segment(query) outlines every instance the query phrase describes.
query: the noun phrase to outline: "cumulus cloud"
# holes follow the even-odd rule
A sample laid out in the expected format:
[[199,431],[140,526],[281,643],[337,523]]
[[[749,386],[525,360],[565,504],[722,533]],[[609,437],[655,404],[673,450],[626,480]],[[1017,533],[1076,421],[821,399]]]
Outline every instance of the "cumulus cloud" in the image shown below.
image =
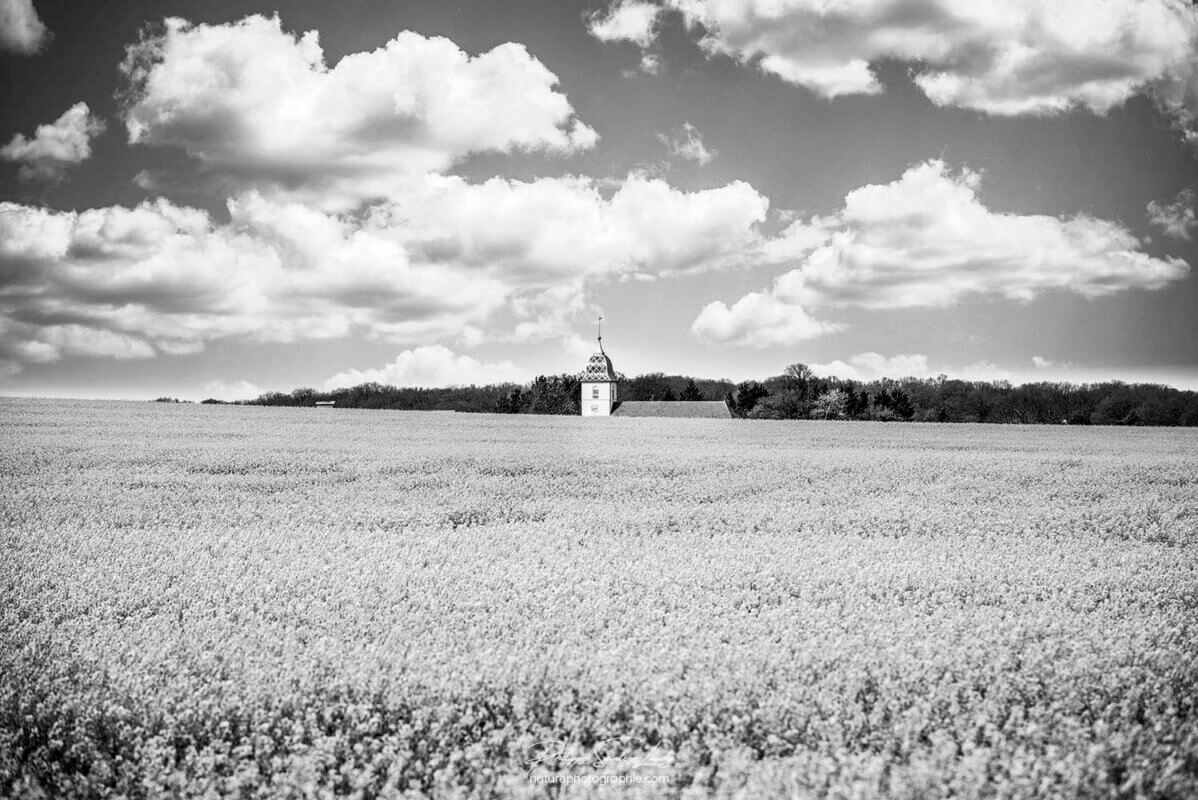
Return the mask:
[[[861,187],[849,193],[839,214],[794,223],[772,247],[781,252],[812,248],[800,267],[780,275],[768,291],[750,294],[730,307],[717,301],[702,310],[692,329],[701,338],[766,346],[807,338],[827,331],[813,315],[844,307],[879,309],[945,306],[971,296],[987,296],[1026,301],[1054,289],[1096,298],[1131,289],[1158,289],[1187,276],[1190,266],[1180,258],[1155,259],[1142,251],[1140,241],[1121,225],[1080,214],[1070,218],[999,213],[987,209],[977,197],[982,175],[967,169],[953,175],[942,161],[931,161],[912,167],[893,183]],[[793,314],[796,324],[786,325],[787,313]]]
[[738,256],[759,237],[755,227],[765,219],[769,201],[741,180],[709,190],[683,192],[661,180],[634,174],[619,182],[610,197],[605,197],[598,180],[580,177],[549,178],[526,182],[496,178],[474,185],[457,176],[429,176],[418,189],[374,210],[371,223],[390,230],[421,257],[434,262],[453,262],[504,270],[514,281],[545,285],[556,279],[635,271],[670,273],[714,267]]
[[1033,355],[1032,358],[1033,365],[1038,369],[1048,369],[1055,366],[1055,362],[1038,355]]
[[38,15],[31,0],[0,0],[0,49],[24,55],[31,55],[39,51],[49,38],[50,34]]
[[874,352],[865,352],[849,356],[847,361],[838,359],[825,364],[812,364],[808,367],[817,375],[867,382],[884,378],[899,379],[911,377],[924,379],[940,375],[947,375],[956,379],[976,381],[989,381],[1010,380],[1016,376],[1012,372],[986,360],[963,366],[945,366],[933,368],[924,354],[902,354],[887,356]]
[[506,306],[515,328],[502,336],[523,341],[567,336],[573,316],[581,312],[586,282],[635,273],[660,274],[718,267],[734,260],[761,238],[757,229],[768,209],[768,201],[744,183],[685,193],[645,176],[630,175],[608,196],[593,179],[565,178],[525,182],[497,179],[474,185],[456,176],[428,175],[396,199],[355,215],[339,215],[252,191],[228,200],[229,223],[216,223],[207,212],[158,200],[130,208],[115,206],[79,212],[64,212],[0,202],[0,315],[9,345],[1,358],[24,364],[96,347],[100,339],[54,333],[55,326],[73,325],[123,338],[125,352],[112,341],[106,355],[194,352],[213,340],[227,338],[285,342],[359,335],[403,343],[447,341],[463,335],[478,341],[494,313]]
[[1195,214],[1195,196],[1192,189],[1185,189],[1177,195],[1173,202],[1165,203],[1150,201],[1147,205],[1147,211],[1150,224],[1160,229],[1164,235],[1175,239],[1189,241],[1191,237],[1191,232],[1198,228],[1198,219]]
[[106,130],[104,122],[93,115],[85,102],[78,102],[52,123],[39,125],[31,139],[19,133],[7,145],[0,149],[0,158],[20,164],[18,175],[21,180],[29,182],[55,182],[61,180],[68,169],[91,157],[91,139]]
[[707,165],[718,153],[713,149],[708,149],[703,141],[702,136],[694,126],[687,121],[680,130],[674,131],[673,135],[658,133],[657,138],[666,148],[670,156],[693,161],[701,165]]
[[831,376],[847,379],[867,381],[884,377],[897,378],[909,377],[924,378],[933,374],[929,366],[927,356],[920,354],[901,354],[889,357],[875,352],[866,352],[850,356],[847,361],[837,360],[824,364],[813,364],[809,366],[813,373],[823,376]]
[[350,54],[331,67],[326,63],[316,30],[298,36],[283,30],[280,19],[254,15],[233,23],[195,25],[178,18],[167,19],[162,30],[129,47],[121,69],[126,79],[124,120],[130,144],[181,147],[208,170],[241,187],[268,188],[332,207],[392,196],[414,178],[444,170],[471,152],[533,150],[567,153],[592,147],[599,136],[576,117],[566,96],[556,90],[557,77],[520,44],[508,43],[472,57],[448,39],[403,32],[377,50]]
[[801,340],[819,337],[836,331],[843,326],[811,318],[801,307],[784,302],[769,292],[754,292],[744,296],[730,307],[719,301],[712,302],[703,308],[691,326],[691,333],[702,339],[729,344],[760,347],[790,344]]
[[524,377],[523,371],[510,361],[483,362],[469,356],[455,353],[447,347],[435,345],[418,347],[401,352],[394,361],[379,368],[343,371],[325,381],[325,390],[353,386],[368,382],[407,387],[441,387],[492,384],[521,381]]
[[651,75],[655,75],[661,72],[663,64],[661,56],[654,53],[647,52],[642,54],[638,67],[641,72]]
[[1155,259],[1140,251],[1140,241],[1121,225],[1080,214],[1071,218],[993,213],[977,198],[982,174],[966,169],[954,175],[942,161],[934,160],[912,167],[893,183],[860,187],[846,195],[844,208],[834,219],[817,219],[814,225],[829,236],[828,244],[812,252],[803,268],[780,277],[777,292],[786,299],[815,306],[859,306],[869,308],[943,306],[969,295],[994,295],[1025,301],[1053,288],[1096,298],[1130,288],[1158,289],[1188,275],[1188,265],[1179,259]]
[[6,326],[7,359],[26,363],[74,354],[125,357],[196,351],[213,339],[231,337],[280,342],[347,336],[353,333],[398,340],[451,336],[465,324],[478,320],[502,303],[506,288],[489,277],[410,262],[402,247],[345,221],[299,205],[271,201],[252,193],[229,202],[230,223],[216,225],[206,213],[160,200],[131,208],[111,207],[66,213],[0,202],[0,315]]
[[[666,6],[681,15],[689,26],[702,32],[701,45],[711,54],[727,55],[827,97],[883,91],[870,65],[883,57],[912,62],[914,83],[936,104],[964,107],[998,115],[1059,113],[1080,106],[1102,114],[1145,89],[1183,122],[1192,122],[1198,14],[1191,6],[1172,0],[1013,0],[1002,4],[948,0],[859,0],[849,3],[830,3],[823,0],[666,0]],[[655,28],[645,9],[621,26],[611,25],[600,38],[629,40],[648,47]],[[616,6],[608,19],[616,19],[624,6]]]
[[597,13],[591,17],[589,28],[591,35],[604,42],[619,41],[627,41],[635,43],[643,48],[648,47],[654,38],[657,19],[661,10],[659,6],[638,0],[622,0],[608,9],[607,13]]
[[[1161,76],[1149,83],[1148,92],[1158,107],[1182,133],[1185,141],[1192,146],[1198,147],[1198,57],[1190,56],[1188,69],[1180,69]],[[1198,52],[1198,42],[1193,48]]]
[[[9,342],[0,357],[18,365],[85,352],[89,339],[54,331],[65,324],[100,333],[89,342],[105,341],[108,356],[193,353],[220,338],[281,342],[360,336],[407,343],[568,340],[590,282],[720,268],[739,262],[760,247],[769,201],[743,181],[689,193],[642,173],[615,180],[570,176],[524,181],[497,178],[476,184],[443,171],[470,152],[532,149],[560,154],[591,146],[596,134],[576,118],[554,75],[520,45],[506,44],[472,58],[446,39],[402,33],[383,47],[326,64],[315,32],[294,36],[275,18],[252,16],[230,24],[196,25],[174,18],[127,50],[122,115],[132,143],[184,148],[227,195],[228,222],[162,199],[130,208],[116,206],[71,212],[0,203],[0,315]],[[156,176],[142,173],[138,184],[153,191]]]
[[217,380],[207,382],[202,386],[201,393],[204,399],[214,399],[226,401],[248,400],[257,398],[263,394],[264,390],[256,384],[246,380],[229,381]]
[[584,310],[584,290],[589,281],[635,275],[656,276],[720,268],[735,264],[760,245],[759,224],[766,218],[768,200],[743,181],[707,190],[683,192],[660,180],[635,173],[616,183],[610,196],[598,180],[580,177],[548,178],[527,182],[495,178],[476,185],[456,176],[429,175],[418,188],[370,211],[366,229],[401,245],[417,262],[492,276],[506,288],[507,307],[515,323],[510,332],[493,334],[517,342],[569,338],[573,320]]
[[0,318],[0,334],[4,334],[0,346],[0,374],[14,374],[21,371],[26,365],[53,363],[69,356],[80,357],[101,357],[119,359],[138,359],[155,356],[155,349],[142,338],[86,324],[52,322],[39,327],[35,336],[25,335],[29,327],[8,319]]

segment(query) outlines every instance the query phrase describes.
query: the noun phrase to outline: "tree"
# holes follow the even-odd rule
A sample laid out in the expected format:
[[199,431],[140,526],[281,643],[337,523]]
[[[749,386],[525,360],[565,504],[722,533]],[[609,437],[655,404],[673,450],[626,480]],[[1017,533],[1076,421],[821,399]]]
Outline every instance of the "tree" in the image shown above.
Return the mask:
[[1138,425],[1139,419],[1136,413],[1137,405],[1134,396],[1119,385],[1115,391],[1105,396],[1097,405],[1091,416],[1091,420],[1094,424],[1105,425]]
[[530,388],[531,399],[528,404],[528,413],[565,415],[579,414],[579,382],[574,376],[567,374],[557,376],[538,376]]
[[796,363],[786,367],[783,373],[782,382],[785,389],[796,393],[800,401],[808,400],[812,395],[812,384],[816,379],[814,374],[806,364]]
[[739,417],[747,417],[759,401],[769,395],[768,390],[759,382],[749,380],[737,385],[736,391],[732,393],[730,406],[734,414]]
[[747,417],[755,419],[797,419],[802,417],[805,406],[799,401],[796,392],[781,392],[774,394],[770,394],[760,399],[748,413]]
[[898,418],[906,420],[911,418],[914,412],[914,408],[907,393],[901,389],[895,389],[891,394],[891,406]]
[[290,405],[291,401],[290,395],[275,391],[268,391],[259,397],[257,403],[262,405],[273,406],[277,406]]
[[831,419],[841,419],[846,415],[848,400],[846,392],[839,389],[831,389],[824,392],[815,400],[811,413],[812,418]]
[[291,393],[291,400],[293,405],[302,406],[313,406],[316,401],[316,392],[314,388],[295,388]]
[[688,381],[685,387],[681,392],[680,399],[686,401],[699,401],[704,398],[693,378],[687,380]]
[[620,395],[623,400],[651,401],[656,400],[674,399],[673,392],[670,379],[662,373],[649,373],[632,379],[621,386]]
[[850,380],[846,380],[843,385],[843,390],[846,396],[846,404],[845,413],[851,419],[855,419],[868,409],[869,401],[868,394],[863,391],[859,392],[856,383]]
[[1143,401],[1136,409],[1134,414],[1138,424],[1154,426],[1170,426],[1179,424],[1179,420],[1184,416],[1184,407],[1178,402],[1170,402],[1156,397]]
[[527,396],[522,392],[522,388],[517,385],[510,394],[503,396],[497,401],[496,408],[497,413],[515,414],[522,413],[525,407]]

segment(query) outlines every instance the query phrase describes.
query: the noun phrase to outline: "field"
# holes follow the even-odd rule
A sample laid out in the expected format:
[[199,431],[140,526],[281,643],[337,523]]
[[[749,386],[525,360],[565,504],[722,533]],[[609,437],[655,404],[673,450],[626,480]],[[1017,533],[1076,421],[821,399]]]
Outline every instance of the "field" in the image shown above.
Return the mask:
[[1198,777],[1198,430],[643,419],[595,419],[0,399],[0,797],[773,797],[852,798],[1197,797]]

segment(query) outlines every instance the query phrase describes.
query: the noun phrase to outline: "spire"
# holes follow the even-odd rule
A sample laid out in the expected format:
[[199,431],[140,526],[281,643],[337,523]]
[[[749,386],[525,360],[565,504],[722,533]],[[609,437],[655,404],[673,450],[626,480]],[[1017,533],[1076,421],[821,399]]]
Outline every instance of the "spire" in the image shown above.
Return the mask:
[[602,337],[602,314],[597,314],[596,321],[597,329],[598,351],[592,354],[589,359],[586,367],[580,374],[580,380],[586,382],[600,382],[609,383],[619,381],[611,360],[603,350]]

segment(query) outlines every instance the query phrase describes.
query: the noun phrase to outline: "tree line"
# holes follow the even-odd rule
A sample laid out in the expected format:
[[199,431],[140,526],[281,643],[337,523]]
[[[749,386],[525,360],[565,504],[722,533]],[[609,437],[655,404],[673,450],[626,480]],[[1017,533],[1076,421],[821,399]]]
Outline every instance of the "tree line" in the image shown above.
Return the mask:
[[726,398],[734,417],[762,419],[840,419],[890,421],[1177,426],[1198,426],[1198,393],[1152,384],[1129,384],[1117,381],[1081,385],[1045,382],[1013,385],[1006,381],[964,381],[941,375],[934,378],[881,379],[865,382],[814,375],[805,364],[793,364],[780,375],[761,381],[742,381]]
[[[580,413],[580,384],[577,374],[541,375],[526,384],[503,384],[441,388],[404,388],[374,383],[366,383],[353,387],[323,391],[303,387],[288,393],[273,390],[241,404],[273,406],[312,406],[319,402],[332,402],[338,407],[404,410],[432,410],[472,412],[576,415]],[[722,400],[736,388],[731,381],[690,378],[686,376],[653,373],[630,378],[620,375],[619,400]],[[210,398],[202,402],[210,404],[222,402]]]
[[[620,401],[724,400],[735,418],[1051,424],[1096,424],[1174,426],[1198,426],[1198,393],[1159,385],[1110,382],[1083,385],[1041,382],[1014,386],[1005,381],[964,381],[943,376],[862,381],[816,376],[805,364],[793,364],[780,375],[760,381],[733,382],[654,373],[620,379]],[[574,415],[580,413],[580,385],[577,374],[541,375],[528,383],[440,388],[406,388],[373,383],[326,391],[303,388],[288,393],[268,392],[244,404],[274,406],[308,406],[331,401],[338,407],[497,413]]]

